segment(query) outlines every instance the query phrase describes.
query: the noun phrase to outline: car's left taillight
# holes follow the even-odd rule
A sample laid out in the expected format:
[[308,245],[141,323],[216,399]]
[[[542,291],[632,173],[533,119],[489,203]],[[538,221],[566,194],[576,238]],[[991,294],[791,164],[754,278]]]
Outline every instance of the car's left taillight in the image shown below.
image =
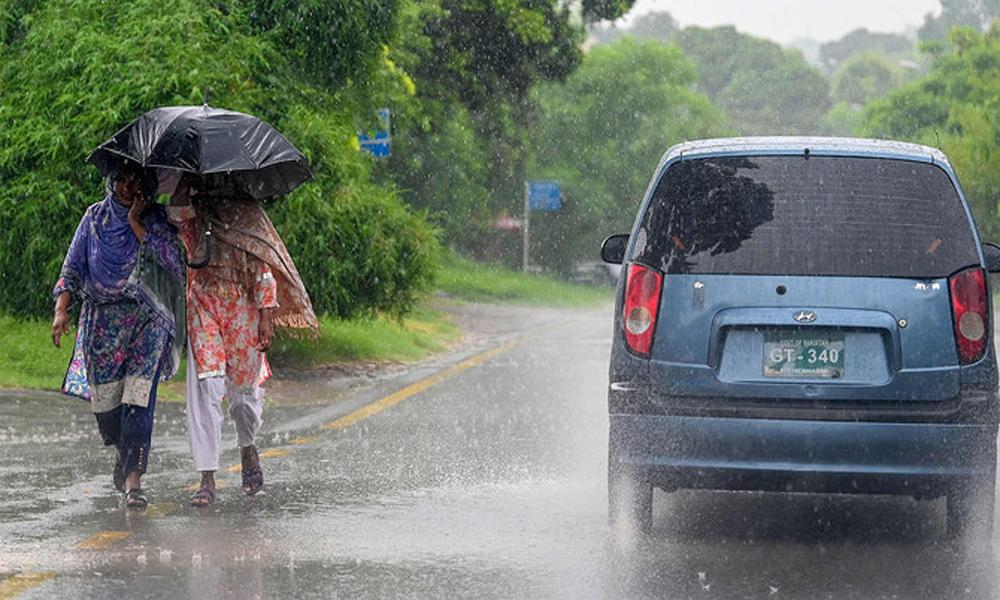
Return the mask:
[[985,274],[982,269],[974,268],[959,273],[949,278],[954,327],[960,363],[967,364],[975,362],[982,358],[986,350],[990,333],[988,299]]
[[654,269],[638,264],[628,265],[624,303],[624,329],[627,345],[632,352],[644,357],[649,357],[655,331],[662,285],[662,275]]

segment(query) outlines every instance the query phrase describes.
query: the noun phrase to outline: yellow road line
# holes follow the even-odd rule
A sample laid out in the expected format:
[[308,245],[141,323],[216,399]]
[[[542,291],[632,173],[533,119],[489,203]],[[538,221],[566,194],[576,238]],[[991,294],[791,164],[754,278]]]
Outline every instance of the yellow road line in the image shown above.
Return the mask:
[[146,511],[146,515],[151,518],[158,518],[167,516],[175,512],[179,509],[180,505],[175,502],[162,502],[158,503],[154,503],[149,505]]
[[[321,425],[322,430],[340,430],[393,406],[404,400],[462,372],[472,368],[512,349],[521,343],[519,339],[488,350],[467,359],[451,367],[401,389],[394,393],[333,421]],[[286,448],[273,448],[260,453],[260,458],[280,458],[288,455],[292,449]],[[290,445],[304,445],[314,443],[318,439],[313,436],[301,436],[288,441]],[[235,464],[223,469],[231,473],[242,472],[241,464]]]
[[10,577],[0,581],[0,600],[11,600],[23,593],[32,589],[57,576],[56,572],[39,572],[37,573],[25,572]]
[[[281,458],[290,454],[291,449],[281,448],[272,448],[259,453],[259,458]],[[234,473],[238,473],[242,471],[242,465],[239,463],[230,466],[224,469],[227,472]]]
[[117,541],[119,541],[129,536],[129,532],[125,531],[102,531],[91,535],[81,542],[78,547],[84,549],[93,549],[98,550],[107,548]]
[[436,374],[405,387],[398,391],[342,417],[321,426],[323,430],[341,430],[395,405],[404,400],[428,389],[460,373],[485,362],[516,347],[521,341],[516,340],[476,355]]
[[264,458],[281,458],[286,456],[290,454],[290,450],[282,448],[272,448],[259,453],[259,457]]

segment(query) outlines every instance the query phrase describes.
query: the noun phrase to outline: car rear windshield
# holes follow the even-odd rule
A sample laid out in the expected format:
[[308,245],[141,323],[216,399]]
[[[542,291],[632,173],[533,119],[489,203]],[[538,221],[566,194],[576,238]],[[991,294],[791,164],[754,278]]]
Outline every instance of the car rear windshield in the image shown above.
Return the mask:
[[942,169],[929,163],[876,158],[799,156],[722,157],[686,160],[674,163],[659,181],[637,233],[633,259],[669,273],[690,273],[876,276],[923,278],[945,277],[964,267],[979,263],[972,228],[954,185]]

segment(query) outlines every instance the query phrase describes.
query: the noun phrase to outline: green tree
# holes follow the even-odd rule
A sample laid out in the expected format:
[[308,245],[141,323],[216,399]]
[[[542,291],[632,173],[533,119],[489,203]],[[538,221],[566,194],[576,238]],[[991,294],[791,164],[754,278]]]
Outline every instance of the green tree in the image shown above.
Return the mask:
[[[271,208],[272,217],[289,244],[318,311],[346,315],[372,310],[405,311],[432,275],[436,245],[433,229],[403,206],[392,187],[371,184],[369,165],[351,145],[354,129],[348,104],[341,96],[309,82],[272,36],[260,33],[241,4],[224,5],[206,0],[141,0],[109,4],[100,0],[81,0],[71,3],[47,0],[22,11],[8,30],[18,32],[0,44],[0,182],[0,277],[0,310],[22,314],[45,315],[51,312],[50,291],[72,233],[87,205],[101,198],[104,189],[95,169],[83,164],[90,150],[135,116],[159,105],[200,104],[204,90],[211,88],[215,104],[258,114],[278,127],[308,155],[316,178]],[[11,16],[9,2],[0,6]]]
[[865,109],[863,131],[867,135],[918,142],[938,147],[945,151],[954,165],[975,213],[980,227],[988,237],[996,238],[1000,233],[1000,217],[997,202],[1000,197],[1000,170],[996,169],[1000,155],[1000,31],[995,27],[983,34],[971,29],[957,29],[952,31],[946,51],[937,57],[928,76],[910,84],[871,104]]
[[675,39],[680,48],[692,59],[699,71],[698,85],[729,117],[732,124],[741,135],[770,134],[803,134],[816,133],[821,130],[823,117],[830,106],[829,83],[821,73],[806,62],[800,51],[784,48],[773,42],[741,33],[731,26],[708,29],[689,27],[680,32]]
[[250,6],[251,24],[268,34],[278,48],[305,74],[323,84],[330,86],[342,86],[352,78],[363,77],[369,73],[381,55],[381,48],[394,36],[400,0],[339,0],[332,2],[325,0],[247,0]]
[[627,31],[628,34],[640,38],[656,40],[666,43],[671,41],[676,34],[681,30],[679,24],[669,12],[651,12],[638,17]]
[[824,130],[828,135],[845,136],[855,136],[860,135],[864,116],[863,110],[856,106],[843,101],[835,103],[823,118]]
[[[473,251],[482,246],[494,214],[502,211],[519,212],[524,160],[534,112],[528,92],[540,82],[561,80],[579,66],[583,27],[573,15],[573,4],[554,0],[412,0],[403,6],[399,37],[392,51],[402,68],[413,77],[416,91],[405,107],[399,107],[394,155],[386,167],[412,206],[428,210],[433,220],[444,228],[447,242]],[[585,19],[613,18],[631,6],[633,0],[603,0],[578,4]],[[509,247],[508,256],[516,256],[515,247]]]
[[585,21],[592,22],[602,20],[614,20],[619,18],[627,13],[634,3],[634,0],[582,0],[581,3],[582,14]]
[[864,28],[860,28],[852,31],[839,39],[822,44],[819,51],[820,61],[829,74],[837,71],[848,61],[857,55],[874,53],[889,56],[902,56],[914,54],[915,50],[913,42],[905,36],[891,33],[879,33],[871,32]]
[[578,65],[580,57],[578,46],[582,39],[582,30],[574,26],[569,9],[560,2],[552,0],[508,0],[500,2],[489,0],[427,0],[440,9],[425,11],[423,17],[423,34],[428,42],[412,72],[417,80],[436,87],[444,87],[455,92],[463,103],[472,111],[481,111],[500,102],[522,99],[536,81],[562,79]]
[[536,214],[532,218],[536,226],[532,253],[533,259],[550,268],[567,272],[574,261],[594,256],[601,238],[607,234],[627,230],[659,159],[670,145],[687,139],[708,137],[728,133],[723,116],[695,86],[696,72],[690,61],[674,46],[624,38],[610,45],[596,48],[587,55],[580,69],[563,84],[548,84],[536,93],[541,113],[531,174],[535,177],[560,180],[564,189],[564,207],[552,215]]
[[877,53],[864,53],[851,58],[834,74],[833,97],[835,101],[843,102],[860,107],[875,99],[883,97],[902,83],[902,73],[891,64],[885,56]]
[[819,71],[808,64],[800,50],[782,48],[778,43],[744,34],[729,26],[712,28],[688,27],[680,30],[672,16],[664,12],[655,12],[640,16],[628,30],[598,30],[602,40],[615,39],[619,33],[678,45],[694,63],[698,72],[698,87],[730,117],[730,121],[739,133],[746,135],[819,133],[824,130],[824,116],[831,105],[829,83]]
[[926,42],[946,40],[951,30],[956,27],[969,27],[984,32],[1000,14],[1000,0],[941,0],[942,13],[936,16],[932,13],[928,13],[925,17],[924,22],[918,33],[919,39]]
[[791,60],[772,70],[741,72],[732,79],[716,100],[742,135],[760,135],[815,134],[821,132],[823,118],[830,106],[829,84],[817,71],[803,62]]

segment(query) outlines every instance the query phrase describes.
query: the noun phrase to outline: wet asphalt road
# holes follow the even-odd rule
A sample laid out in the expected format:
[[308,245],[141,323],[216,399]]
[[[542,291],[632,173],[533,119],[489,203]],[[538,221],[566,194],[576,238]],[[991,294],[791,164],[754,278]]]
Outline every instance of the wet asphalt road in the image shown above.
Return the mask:
[[[128,514],[110,487],[111,453],[101,450],[87,406],[51,397],[0,397],[0,581],[0,598],[220,597],[735,598],[980,598],[1000,596],[1000,571],[995,542],[988,548],[969,548],[943,541],[943,503],[886,498],[692,492],[656,495],[653,535],[641,541],[605,526],[606,420],[604,397],[610,330],[610,310],[581,312],[493,309],[488,316],[472,314],[480,331],[469,348],[393,377],[371,380],[337,392],[330,403],[270,406],[265,414],[266,494],[244,499],[235,473],[227,473],[218,504],[201,512],[186,507],[191,475],[180,404],[163,403],[158,415],[152,466],[145,482],[154,503],[146,515]],[[398,404],[341,428],[322,427],[386,397]],[[332,386],[303,387],[318,396]],[[231,448],[226,465],[238,460]]]

